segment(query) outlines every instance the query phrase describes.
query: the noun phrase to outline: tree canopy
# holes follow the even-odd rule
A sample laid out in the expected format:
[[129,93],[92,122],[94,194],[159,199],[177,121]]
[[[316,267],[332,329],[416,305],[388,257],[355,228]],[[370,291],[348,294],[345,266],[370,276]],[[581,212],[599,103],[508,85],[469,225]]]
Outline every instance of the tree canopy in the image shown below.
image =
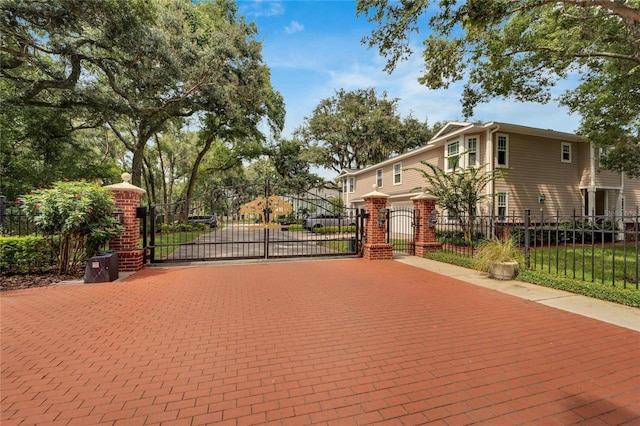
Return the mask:
[[408,117],[403,120],[397,113],[397,99],[389,99],[385,91],[379,96],[373,88],[352,91],[338,90],[333,97],[321,100],[314,110],[312,116],[305,118],[305,122],[296,132],[296,136],[310,146],[314,163],[339,172],[345,169],[358,169],[384,160],[391,156],[422,145],[432,138],[433,132],[426,123],[422,123],[412,117]]
[[640,167],[637,160],[640,156],[640,39],[640,0],[604,1],[548,0],[523,0],[518,2],[502,0],[458,0],[397,2],[390,0],[359,0],[357,10],[378,26],[363,40],[387,57],[386,71],[392,72],[399,61],[406,59],[412,53],[411,36],[426,27],[430,30],[423,43],[424,71],[418,80],[430,89],[445,88],[457,81],[465,80],[462,103],[465,116],[472,116],[474,107],[495,97],[546,103],[552,100],[552,88],[575,73],[580,77],[580,82],[556,100],[581,116],[580,134],[597,145],[610,147],[604,163],[611,169],[640,177]]
[[188,0],[146,2],[142,0],[52,0],[45,2],[26,2],[6,0],[1,3],[2,47],[0,51],[1,72],[5,83],[2,94],[5,104],[38,108],[73,109],[81,119],[96,125],[106,122],[131,153],[130,159],[134,185],[141,185],[145,146],[154,135],[164,130],[169,120],[193,116],[203,119],[203,127],[210,127],[203,146],[219,137],[231,141],[237,138],[264,139],[258,125],[266,119],[276,133],[283,127],[284,108],[281,96],[271,87],[269,71],[261,58],[261,44],[255,39],[257,29],[238,17],[235,3],[229,0],[194,3]]

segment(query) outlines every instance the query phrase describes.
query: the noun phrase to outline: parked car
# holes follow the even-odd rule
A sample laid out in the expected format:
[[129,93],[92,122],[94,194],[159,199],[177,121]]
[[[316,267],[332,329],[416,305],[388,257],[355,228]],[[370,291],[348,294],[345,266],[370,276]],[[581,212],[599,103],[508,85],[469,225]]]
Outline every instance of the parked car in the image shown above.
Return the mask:
[[218,224],[218,221],[216,215],[195,215],[193,216],[189,216],[187,220],[188,223],[201,223],[205,224],[210,228],[216,228]]
[[340,217],[339,215],[331,213],[323,213],[319,214],[312,214],[306,217],[303,221],[303,228],[310,230],[327,226],[356,226],[355,219],[350,219],[347,217]]

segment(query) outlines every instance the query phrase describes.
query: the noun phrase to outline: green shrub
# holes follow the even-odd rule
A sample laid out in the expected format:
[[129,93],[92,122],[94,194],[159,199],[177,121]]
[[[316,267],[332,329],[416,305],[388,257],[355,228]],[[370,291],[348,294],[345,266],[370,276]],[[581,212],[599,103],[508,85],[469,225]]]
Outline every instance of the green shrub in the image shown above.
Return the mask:
[[483,233],[479,232],[475,232],[472,237],[472,241],[470,242],[466,240],[463,231],[447,230],[436,230],[436,241],[461,247],[465,247],[475,245],[480,241],[485,238]]
[[21,237],[0,237],[0,272],[23,273],[36,271],[50,266],[51,253],[46,239],[41,236],[23,236]]
[[312,230],[313,233],[321,234],[340,233],[338,232],[347,233],[351,233],[356,231],[356,227],[354,226],[344,226],[340,227],[336,226],[325,226],[323,227],[319,227]]
[[203,223],[177,223],[173,224],[163,224],[158,227],[158,232],[164,233],[177,232],[203,231],[208,229],[207,225]]
[[55,182],[50,189],[39,189],[19,198],[20,207],[27,217],[31,221],[44,233],[52,249],[58,255],[58,262],[59,272],[64,273],[72,272],[87,258],[97,253],[105,244],[119,235],[123,229],[113,214],[115,210],[115,203],[109,190],[101,187],[96,183],[90,183],[83,180],[77,181]]

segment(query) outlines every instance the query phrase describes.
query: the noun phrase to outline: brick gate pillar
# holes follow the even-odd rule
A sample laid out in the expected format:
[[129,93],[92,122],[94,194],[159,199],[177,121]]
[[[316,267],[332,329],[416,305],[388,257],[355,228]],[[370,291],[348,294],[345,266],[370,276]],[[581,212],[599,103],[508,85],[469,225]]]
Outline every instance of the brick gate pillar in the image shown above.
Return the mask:
[[386,242],[387,234],[386,213],[381,213],[385,218],[385,222],[380,224],[378,219],[381,209],[386,208],[388,195],[377,191],[378,187],[374,183],[373,191],[363,196],[365,203],[365,209],[369,215],[365,227],[365,242],[363,246],[363,258],[371,260],[385,260],[392,259],[393,255],[393,245]]
[[436,211],[435,205],[436,203],[436,197],[424,193],[412,198],[413,204],[418,216],[416,223],[415,242],[415,255],[421,257],[430,252],[440,251],[442,244],[436,241],[435,228],[435,222],[432,221],[432,213]]
[[140,248],[140,222],[136,215],[136,210],[140,205],[140,201],[141,197],[146,191],[129,183],[131,176],[129,173],[122,173],[123,182],[116,184],[107,186],[112,192],[117,207],[123,212],[123,222],[124,230],[122,234],[109,242],[109,249],[117,252],[119,271],[136,271],[141,269],[144,265],[144,249]]

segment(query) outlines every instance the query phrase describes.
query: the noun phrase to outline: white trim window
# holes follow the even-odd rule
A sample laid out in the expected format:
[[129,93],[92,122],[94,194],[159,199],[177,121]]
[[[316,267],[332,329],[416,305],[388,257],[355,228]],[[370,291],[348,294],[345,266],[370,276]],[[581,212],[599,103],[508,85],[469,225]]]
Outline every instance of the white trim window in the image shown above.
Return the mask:
[[348,182],[348,192],[350,193],[354,193],[355,191],[355,178],[353,177],[349,177]]
[[497,167],[508,167],[508,147],[509,145],[508,140],[508,136],[505,134],[497,134],[496,153],[496,163]]
[[377,169],[376,172],[376,183],[379,189],[380,188],[383,186],[383,169]]
[[508,209],[508,192],[498,192],[496,195],[496,211],[498,220],[505,220],[507,215]]
[[402,163],[395,163],[393,166],[393,185],[398,185],[402,183]]
[[572,151],[572,147],[571,143],[566,142],[562,142],[561,145],[561,162],[566,163],[571,163],[572,159],[571,158]]
[[455,168],[459,166],[458,161],[459,163],[460,149],[460,141],[456,141],[445,144],[445,172],[453,172]]
[[467,163],[467,167],[479,167],[478,150],[478,137],[468,137],[466,143]]

